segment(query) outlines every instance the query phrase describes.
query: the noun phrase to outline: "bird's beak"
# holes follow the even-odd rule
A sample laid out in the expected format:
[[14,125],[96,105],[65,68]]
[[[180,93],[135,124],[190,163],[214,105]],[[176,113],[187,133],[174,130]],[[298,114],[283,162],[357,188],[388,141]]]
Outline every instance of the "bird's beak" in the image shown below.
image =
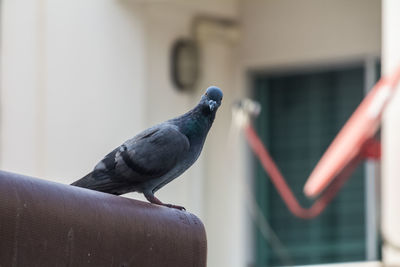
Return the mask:
[[212,112],[217,106],[218,106],[216,101],[212,100],[209,100],[209,107]]

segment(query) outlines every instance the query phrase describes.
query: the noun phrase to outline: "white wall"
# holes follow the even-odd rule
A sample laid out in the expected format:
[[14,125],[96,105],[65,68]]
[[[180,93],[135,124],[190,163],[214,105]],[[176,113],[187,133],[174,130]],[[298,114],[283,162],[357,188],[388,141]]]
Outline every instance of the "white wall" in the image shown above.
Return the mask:
[[369,55],[380,56],[380,0],[278,0],[249,0],[242,1],[241,14],[243,25],[243,48],[241,57],[243,66],[250,68],[263,68],[303,64],[347,61],[364,57]]
[[15,171],[27,174],[39,174],[39,161],[37,158],[40,147],[37,141],[40,137],[40,133],[37,126],[40,122],[38,100],[38,71],[36,67],[38,64],[38,55],[39,38],[37,32],[37,18],[38,6],[35,1],[18,1],[2,1],[1,16],[1,102],[1,115],[0,152],[1,168]]
[[[100,158],[144,127],[145,64],[144,57],[146,53],[142,12],[142,6],[116,1],[91,1],[48,1],[46,9],[47,18],[46,23],[45,63],[46,81],[44,85],[46,89],[45,109],[45,138],[46,142],[44,156],[48,177],[56,177],[64,173],[70,180],[90,171]],[[63,157],[57,157],[61,152]]]
[[144,31],[141,15],[141,6],[117,1],[98,0],[88,1],[41,1],[3,1],[2,16],[3,43],[2,48],[2,110],[1,169],[43,177],[68,183],[90,171],[102,156],[141,129],[144,124],[144,105],[143,101],[145,77],[144,72]]

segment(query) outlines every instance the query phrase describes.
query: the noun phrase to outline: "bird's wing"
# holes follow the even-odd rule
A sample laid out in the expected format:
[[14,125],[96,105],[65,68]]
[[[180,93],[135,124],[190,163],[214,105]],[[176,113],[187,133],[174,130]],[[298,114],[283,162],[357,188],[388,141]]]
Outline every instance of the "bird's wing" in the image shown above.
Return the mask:
[[144,181],[164,175],[174,167],[182,157],[185,152],[189,150],[190,144],[188,138],[178,130],[176,126],[169,124],[161,124],[148,130],[134,138],[127,141],[122,145],[121,144],[120,149],[116,154],[116,171],[125,177],[129,177],[129,181]]
[[190,144],[188,138],[178,130],[176,126],[168,124],[162,124],[148,129],[129,140],[108,154],[97,164],[92,173],[73,184],[79,186],[105,192],[109,192],[120,187],[124,187],[162,176],[175,167],[179,160],[185,152],[189,150]]

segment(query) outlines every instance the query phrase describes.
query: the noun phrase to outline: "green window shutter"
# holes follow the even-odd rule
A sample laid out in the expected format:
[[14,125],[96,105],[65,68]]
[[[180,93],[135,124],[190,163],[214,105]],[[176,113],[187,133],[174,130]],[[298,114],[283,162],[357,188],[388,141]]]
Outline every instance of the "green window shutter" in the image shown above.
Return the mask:
[[[307,208],[313,202],[305,197],[302,190],[308,176],[328,146],[363,98],[364,82],[364,67],[349,67],[338,70],[281,76],[261,75],[255,78],[254,83],[256,99],[261,102],[263,109],[257,120],[257,129],[260,135],[300,203]],[[364,173],[364,168],[360,166],[335,199],[320,216],[312,220],[298,219],[290,213],[257,160],[255,160],[255,189],[257,200],[271,226],[287,250],[293,263],[297,265],[306,264],[326,263],[364,260],[366,248],[365,239]],[[282,262],[255,226],[256,266],[280,266]]]

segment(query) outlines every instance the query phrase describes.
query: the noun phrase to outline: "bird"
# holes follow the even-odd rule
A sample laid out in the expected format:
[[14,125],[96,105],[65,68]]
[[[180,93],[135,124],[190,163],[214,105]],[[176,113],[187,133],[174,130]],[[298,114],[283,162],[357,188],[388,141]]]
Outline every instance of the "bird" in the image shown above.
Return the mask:
[[118,147],[105,156],[101,161],[97,163],[92,171],[82,178],[72,183],[71,185],[116,195],[120,195],[132,192],[143,193],[146,199],[151,203],[181,210],[186,210],[181,206],[163,203],[154,195],[158,190],[179,176],[195,163],[201,152],[208,133],[214,121],[217,111],[221,104],[223,96],[221,89],[215,86],[210,86],[202,96],[199,102],[195,107],[184,114],[151,127],[141,132]]

